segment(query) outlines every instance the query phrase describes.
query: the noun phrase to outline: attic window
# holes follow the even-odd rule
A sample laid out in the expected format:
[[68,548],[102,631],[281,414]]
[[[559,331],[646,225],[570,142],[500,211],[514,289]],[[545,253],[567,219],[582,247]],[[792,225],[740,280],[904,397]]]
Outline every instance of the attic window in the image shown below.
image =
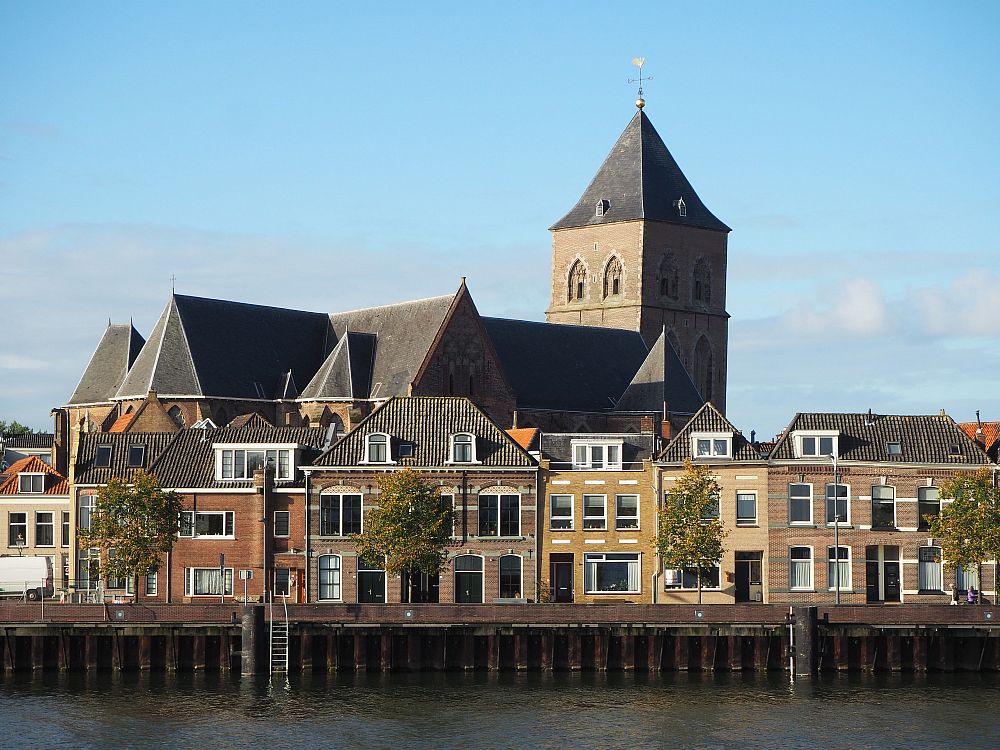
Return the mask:
[[962,457],[962,452],[960,446],[956,444],[952,444],[949,449],[949,457]]
[[677,209],[679,217],[687,217],[687,211],[686,204],[682,197],[677,199],[674,203],[674,205]]
[[19,493],[40,493],[44,492],[44,481],[45,475],[41,473],[19,473]]
[[131,445],[129,448],[127,466],[131,468],[142,467],[144,463],[145,446],[140,444],[141,445]]
[[112,445],[98,445],[96,451],[94,466],[97,468],[109,468],[111,464]]
[[692,455],[696,458],[732,458],[732,448],[733,434],[728,432],[710,433],[693,432],[691,436]]
[[366,463],[391,463],[389,452],[389,435],[382,433],[374,433],[366,436]]
[[413,457],[414,453],[414,445],[411,443],[400,443],[398,446],[398,456],[401,458],[408,458]]
[[475,446],[475,440],[473,435],[466,433],[459,433],[451,436],[451,463],[476,463]]
[[900,456],[902,451],[901,450],[901,442],[893,442],[891,441],[886,443],[886,449],[887,455],[892,456]]
[[609,201],[605,199],[602,199],[597,202],[596,207],[596,216],[602,217],[606,214],[610,207]]

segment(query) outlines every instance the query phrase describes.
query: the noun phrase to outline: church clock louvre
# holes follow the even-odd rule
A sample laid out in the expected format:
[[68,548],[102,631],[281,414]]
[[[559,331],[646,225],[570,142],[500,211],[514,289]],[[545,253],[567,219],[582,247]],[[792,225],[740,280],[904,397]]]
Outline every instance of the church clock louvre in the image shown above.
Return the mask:
[[641,106],[574,207],[552,227],[551,301],[546,313],[547,322],[637,330],[651,349],[662,334],[675,349],[703,398],[724,412],[726,401],[728,330],[729,314],[725,311],[728,227],[703,204]]

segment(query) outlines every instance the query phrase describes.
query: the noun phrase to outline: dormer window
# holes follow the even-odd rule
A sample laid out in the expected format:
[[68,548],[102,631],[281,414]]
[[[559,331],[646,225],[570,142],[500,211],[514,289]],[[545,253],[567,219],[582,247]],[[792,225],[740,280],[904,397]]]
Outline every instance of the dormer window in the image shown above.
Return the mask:
[[268,469],[273,471],[275,480],[289,480],[293,478],[294,464],[294,448],[290,446],[282,447],[233,447],[216,445],[216,478],[220,480],[247,480],[252,479],[255,471]]
[[95,468],[108,468],[111,466],[112,446],[110,445],[97,445],[94,464]]
[[401,442],[398,446],[398,456],[401,458],[410,458],[414,456],[414,444],[409,442]]
[[691,452],[693,457],[697,459],[722,458],[732,458],[733,433],[702,433],[696,432],[691,434]]
[[451,436],[451,461],[455,463],[471,463],[475,462],[475,441],[473,435],[466,433],[460,433]]
[[595,470],[599,469],[612,470],[622,470],[622,441],[616,441],[596,442],[592,441],[572,441],[573,457],[573,470]]
[[610,203],[606,199],[602,199],[597,202],[595,212],[597,217],[602,217],[606,214],[610,207]]
[[45,475],[42,473],[19,473],[19,493],[44,493],[44,483]]
[[887,455],[892,456],[901,456],[902,451],[900,442],[891,441],[886,443],[886,451]]
[[138,445],[132,445],[129,447],[127,467],[131,468],[142,467],[144,464],[145,446],[140,444]]
[[687,216],[687,209],[686,204],[682,196],[673,202],[675,207],[676,207],[679,217],[683,218]]
[[366,441],[366,449],[365,454],[367,463],[389,463],[389,436],[381,433],[375,433],[367,436]]
[[795,454],[797,458],[808,458],[812,457],[823,458],[831,456],[839,456],[838,445],[839,432],[835,431],[813,431],[809,432],[796,432],[793,436],[795,448]]

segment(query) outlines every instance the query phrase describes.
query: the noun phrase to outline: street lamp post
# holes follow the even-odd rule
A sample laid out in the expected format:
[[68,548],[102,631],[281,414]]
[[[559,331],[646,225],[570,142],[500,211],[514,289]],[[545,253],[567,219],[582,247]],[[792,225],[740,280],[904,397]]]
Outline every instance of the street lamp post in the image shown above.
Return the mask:
[[835,540],[834,561],[835,565],[834,572],[835,598],[835,605],[840,606],[840,556],[839,533],[839,486],[837,468],[837,456],[831,453],[828,457],[832,459],[833,471],[833,478],[832,491],[834,507],[834,520]]

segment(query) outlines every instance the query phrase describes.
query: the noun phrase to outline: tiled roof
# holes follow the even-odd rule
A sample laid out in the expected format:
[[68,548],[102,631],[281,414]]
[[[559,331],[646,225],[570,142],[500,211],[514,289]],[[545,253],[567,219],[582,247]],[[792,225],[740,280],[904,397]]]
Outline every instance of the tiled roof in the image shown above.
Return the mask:
[[51,433],[26,433],[24,434],[14,435],[3,438],[3,446],[10,449],[48,449],[52,447],[55,436]]
[[134,418],[137,416],[138,412],[130,412],[119,416],[108,429],[107,431],[111,433],[122,433],[126,432],[128,427]]
[[[293,428],[259,427],[238,429],[225,428],[215,429],[191,429],[182,431],[168,447],[161,452],[150,467],[150,472],[154,474],[161,486],[169,488],[244,488],[252,486],[252,479],[220,482],[215,479],[215,457],[213,443],[231,443],[251,445],[266,445],[295,444],[307,447],[300,457],[301,464],[307,464],[318,454],[324,443],[326,428]],[[286,486],[298,483],[293,481],[277,483]]]
[[536,443],[539,433],[539,428],[516,428],[506,430],[507,434],[511,436],[522,448],[529,451],[538,448]]
[[[153,432],[115,433],[102,432],[82,435],[77,457],[75,480],[77,484],[93,485],[104,484],[113,478],[129,479],[139,469],[147,469],[164,448],[180,433]],[[128,467],[129,448],[134,445],[141,445],[145,446],[143,467]],[[111,445],[111,460],[109,467],[98,467],[94,465],[98,445]]]
[[275,428],[265,417],[256,412],[249,412],[251,413],[241,414],[233,418],[228,425],[221,426],[233,429],[240,429],[253,428],[265,430]]
[[[960,427],[970,439],[975,440],[981,438],[983,447],[995,462],[998,458],[998,453],[1000,453],[1000,422],[973,422],[969,423],[959,423]],[[983,431],[981,436],[976,433],[980,429]]]
[[625,412],[650,411],[660,412],[666,403],[670,411],[676,414],[694,414],[702,405],[704,401],[683,365],[679,357],[663,331],[617,404],[614,410]]
[[68,481],[58,472],[36,456],[29,456],[13,463],[6,471],[3,476],[3,480],[0,484],[0,495],[20,495],[18,473],[46,473],[44,495],[69,495]]
[[129,369],[135,361],[146,342],[131,324],[125,325],[108,325],[86,369],[68,403],[69,405],[107,402],[112,398],[124,380]]
[[[473,467],[536,467],[536,462],[520,445],[468,399],[463,397],[396,397],[386,402],[314,462],[314,466],[356,466],[362,464],[365,457],[366,436],[373,433],[387,433],[391,439],[392,458],[398,466],[431,467],[448,467],[450,436],[457,433],[470,433],[476,437],[476,458],[479,463]],[[412,446],[412,457],[399,456],[399,446],[402,442]]]
[[648,350],[639,332],[608,328],[531,322],[487,317],[482,319],[516,395],[518,407],[591,412],[611,411],[647,357]]
[[[731,230],[710,212],[698,196],[644,112],[638,111],[616,143],[579,201],[566,215],[552,226],[552,230],[641,219],[661,221],[725,232]],[[601,199],[608,202],[603,215],[597,216],[596,205]],[[686,206],[686,216],[681,216],[675,202],[682,198]]]
[[[769,456],[773,461],[794,459],[793,433],[797,431],[820,430],[837,430],[840,435],[838,442],[839,459],[880,463],[968,464],[977,465],[988,463],[988,457],[959,427],[950,416],[944,415],[871,415],[864,413],[798,413]],[[887,455],[887,444],[891,442],[900,444],[900,455]]]
[[697,432],[724,432],[733,434],[733,460],[742,461],[760,460],[760,453],[744,437],[731,422],[727,419],[710,402],[704,404],[701,408],[677,434],[660,454],[657,460],[665,462],[680,462],[694,457],[691,448],[691,434]]
[[624,467],[638,469],[637,464],[652,457],[654,451],[656,437],[651,433],[552,433],[544,432],[540,437],[539,444],[542,455],[551,461],[553,469],[566,469],[573,463],[572,441],[577,440],[588,441],[623,440],[621,460]]

